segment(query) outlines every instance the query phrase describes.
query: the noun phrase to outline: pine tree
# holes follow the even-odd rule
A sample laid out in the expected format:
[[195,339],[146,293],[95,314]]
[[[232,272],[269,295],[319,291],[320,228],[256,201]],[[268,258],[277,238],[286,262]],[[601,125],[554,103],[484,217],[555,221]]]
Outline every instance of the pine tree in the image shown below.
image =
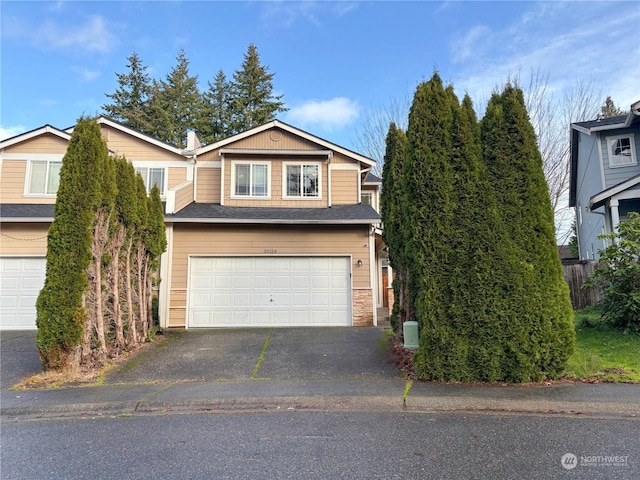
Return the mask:
[[102,105],[102,108],[107,115],[126,126],[144,133],[148,133],[151,127],[149,121],[148,102],[151,89],[151,82],[146,67],[136,52],[128,57],[128,72],[123,74],[116,73],[119,86],[113,94],[105,94],[114,103]]
[[381,215],[384,226],[383,238],[385,243],[388,247],[390,263],[394,270],[396,277],[393,284],[395,301],[393,307],[391,318],[393,330],[401,334],[403,322],[407,320],[406,315],[407,311],[404,304],[407,293],[407,261],[405,257],[403,234],[404,206],[402,201],[403,173],[407,141],[405,132],[396,127],[395,123],[391,122],[386,139],[386,145],[385,162],[383,167],[382,184],[382,190],[380,202]]
[[208,89],[203,96],[203,104],[202,119],[199,128],[199,136],[202,143],[207,144],[226,138],[232,134],[231,125],[231,112],[232,102],[230,89],[230,85],[223,71],[220,69],[216,75],[213,83],[208,82]]
[[186,148],[186,131],[191,130],[197,130],[198,122],[201,117],[202,101],[197,82],[197,76],[189,75],[189,61],[182,49],[176,57],[177,62],[165,79],[158,82],[154,81],[151,90],[151,96],[148,110],[151,124],[149,134],[161,140],[181,148]]
[[232,133],[242,132],[265,123],[275,118],[276,113],[287,111],[281,95],[273,96],[273,83],[274,73],[268,73],[268,67],[261,65],[257,49],[254,45],[250,44],[242,62],[241,69],[234,72],[230,86],[232,101]]
[[92,259],[92,237],[95,211],[100,203],[100,164],[109,152],[101,137],[99,125],[90,119],[81,117],[74,129],[62,165],[53,221],[48,233],[46,279],[45,284],[38,297],[36,305],[38,331],[36,341],[44,368],[54,370],[77,366],[80,362],[80,347],[87,317],[87,311],[84,305],[88,284],[86,273]]
[[615,105],[610,95],[606,97],[605,103],[601,107],[599,118],[609,118],[619,116],[626,115],[627,113]]
[[446,316],[446,307],[448,299],[448,265],[451,255],[450,234],[453,221],[452,214],[453,174],[449,161],[452,146],[451,135],[454,108],[451,93],[446,91],[437,72],[427,81],[417,87],[410,113],[407,134],[407,151],[405,167],[403,196],[407,218],[404,224],[404,238],[407,257],[412,259],[409,272],[409,293],[408,304],[420,323],[420,348],[413,359],[418,376],[427,376],[429,368],[427,352],[447,348],[445,344],[433,344],[436,339],[446,343],[446,338],[435,331],[442,331]]
[[524,284],[526,288],[522,298],[514,298],[513,317],[504,332],[509,336],[502,369],[511,373],[511,381],[528,381],[557,376],[563,371],[574,344],[573,315],[567,286],[563,278],[562,269],[555,241],[553,215],[534,130],[529,120],[521,90],[508,83],[501,94],[495,93],[490,99],[481,129],[484,160],[494,189],[500,214],[509,227],[509,234],[522,266],[528,273]]

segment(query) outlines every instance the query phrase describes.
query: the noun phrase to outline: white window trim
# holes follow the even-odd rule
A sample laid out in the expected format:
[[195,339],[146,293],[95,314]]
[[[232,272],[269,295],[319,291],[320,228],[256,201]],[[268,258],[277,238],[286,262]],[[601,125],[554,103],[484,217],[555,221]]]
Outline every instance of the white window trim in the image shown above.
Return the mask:
[[[635,141],[635,137],[634,133],[630,133],[626,134],[608,137],[606,137],[607,151],[609,162],[609,168],[619,168],[637,165],[636,150]],[[630,139],[631,157],[631,162],[629,163],[614,164],[612,161],[613,157],[612,152],[612,146],[618,139],[628,138]]]
[[149,195],[152,187],[146,187],[149,183],[149,175],[151,169],[161,169],[164,171],[163,178],[163,188],[160,197],[165,200],[166,196],[166,192],[168,191],[168,168],[163,166],[137,165],[134,164],[134,168],[137,174],[139,169],[147,169],[147,178],[145,182],[145,186],[147,190],[147,195]]
[[[229,196],[230,199],[247,200],[271,200],[271,161],[254,161],[232,160],[231,163],[231,182]],[[236,165],[261,165],[267,167],[267,194],[264,196],[250,195],[236,195]]]
[[369,191],[361,191],[360,196],[360,203],[364,203],[363,201],[363,197],[366,196],[370,197],[370,203],[367,204],[373,207],[371,208],[375,207],[374,204],[374,199],[373,192]]
[[[323,178],[322,162],[294,161],[285,161],[282,165],[282,196],[283,200],[302,201],[309,201],[322,200],[322,176]],[[304,169],[304,166],[317,166],[318,170],[318,196],[291,196],[287,194],[287,166],[300,166]]]
[[47,166],[46,168],[45,181],[45,188],[48,183],[50,168],[50,163],[62,163],[62,158],[60,157],[59,159],[45,158],[33,158],[28,160],[27,164],[24,187],[23,193],[24,197],[35,198],[56,198],[57,192],[52,194],[42,193],[32,193],[29,191],[31,180],[32,166],[34,162],[46,162]]

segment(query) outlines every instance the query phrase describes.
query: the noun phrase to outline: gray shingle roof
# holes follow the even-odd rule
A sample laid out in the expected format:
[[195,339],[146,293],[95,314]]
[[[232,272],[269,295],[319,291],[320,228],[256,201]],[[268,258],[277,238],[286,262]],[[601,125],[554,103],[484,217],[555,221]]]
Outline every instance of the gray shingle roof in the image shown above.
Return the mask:
[[620,124],[625,123],[626,119],[627,119],[627,115],[605,118],[601,119],[572,123],[577,126],[589,129],[595,127],[602,126],[606,126]]
[[380,217],[371,206],[362,204],[333,206],[329,208],[279,208],[257,207],[238,207],[222,206],[218,204],[192,203],[177,213],[165,216],[167,221],[184,222],[225,223],[287,223],[310,224],[318,223],[329,224],[371,224],[380,222]]
[[[222,206],[218,204],[206,204],[192,203],[179,212],[165,217],[167,221],[183,222],[224,223],[287,223],[310,224],[318,223],[329,224],[371,224],[380,222],[380,217],[371,206],[362,204],[333,206],[329,208],[277,208],[255,207],[236,207]],[[1,204],[0,209],[0,219],[5,222],[18,221],[53,221],[54,204]]]
[[382,179],[375,175],[371,173],[368,173],[366,179],[365,178],[365,183],[381,183],[382,181]]
[[33,221],[52,221],[53,219],[55,206],[54,204],[2,204],[0,207],[0,218],[4,221],[19,221],[23,219],[27,219]]

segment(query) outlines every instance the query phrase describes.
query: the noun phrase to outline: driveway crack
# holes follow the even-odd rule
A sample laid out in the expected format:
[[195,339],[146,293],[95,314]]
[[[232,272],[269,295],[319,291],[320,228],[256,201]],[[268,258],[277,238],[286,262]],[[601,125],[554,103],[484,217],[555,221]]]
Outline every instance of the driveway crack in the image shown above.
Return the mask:
[[251,375],[250,380],[255,380],[257,376],[259,370],[267,349],[269,345],[272,333],[274,328],[270,329],[266,339],[265,340],[262,350],[260,354],[257,362]]

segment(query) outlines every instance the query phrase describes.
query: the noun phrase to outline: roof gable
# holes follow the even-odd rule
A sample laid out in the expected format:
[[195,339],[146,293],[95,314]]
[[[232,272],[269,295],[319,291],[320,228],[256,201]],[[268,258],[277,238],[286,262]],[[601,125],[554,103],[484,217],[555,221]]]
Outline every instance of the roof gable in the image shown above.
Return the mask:
[[230,147],[230,144],[239,145],[241,141],[268,131],[281,131],[283,135],[287,135],[287,138],[291,138],[290,135],[305,141],[319,147],[341,153],[341,154],[372,167],[377,163],[374,160],[342,147],[285,123],[277,120],[274,120],[270,122],[203,147],[196,149],[195,154],[200,155],[224,147]]
[[0,150],[38,137],[44,135],[50,134],[58,137],[66,141],[70,139],[71,135],[48,124],[38,128],[15,136],[0,142]]

